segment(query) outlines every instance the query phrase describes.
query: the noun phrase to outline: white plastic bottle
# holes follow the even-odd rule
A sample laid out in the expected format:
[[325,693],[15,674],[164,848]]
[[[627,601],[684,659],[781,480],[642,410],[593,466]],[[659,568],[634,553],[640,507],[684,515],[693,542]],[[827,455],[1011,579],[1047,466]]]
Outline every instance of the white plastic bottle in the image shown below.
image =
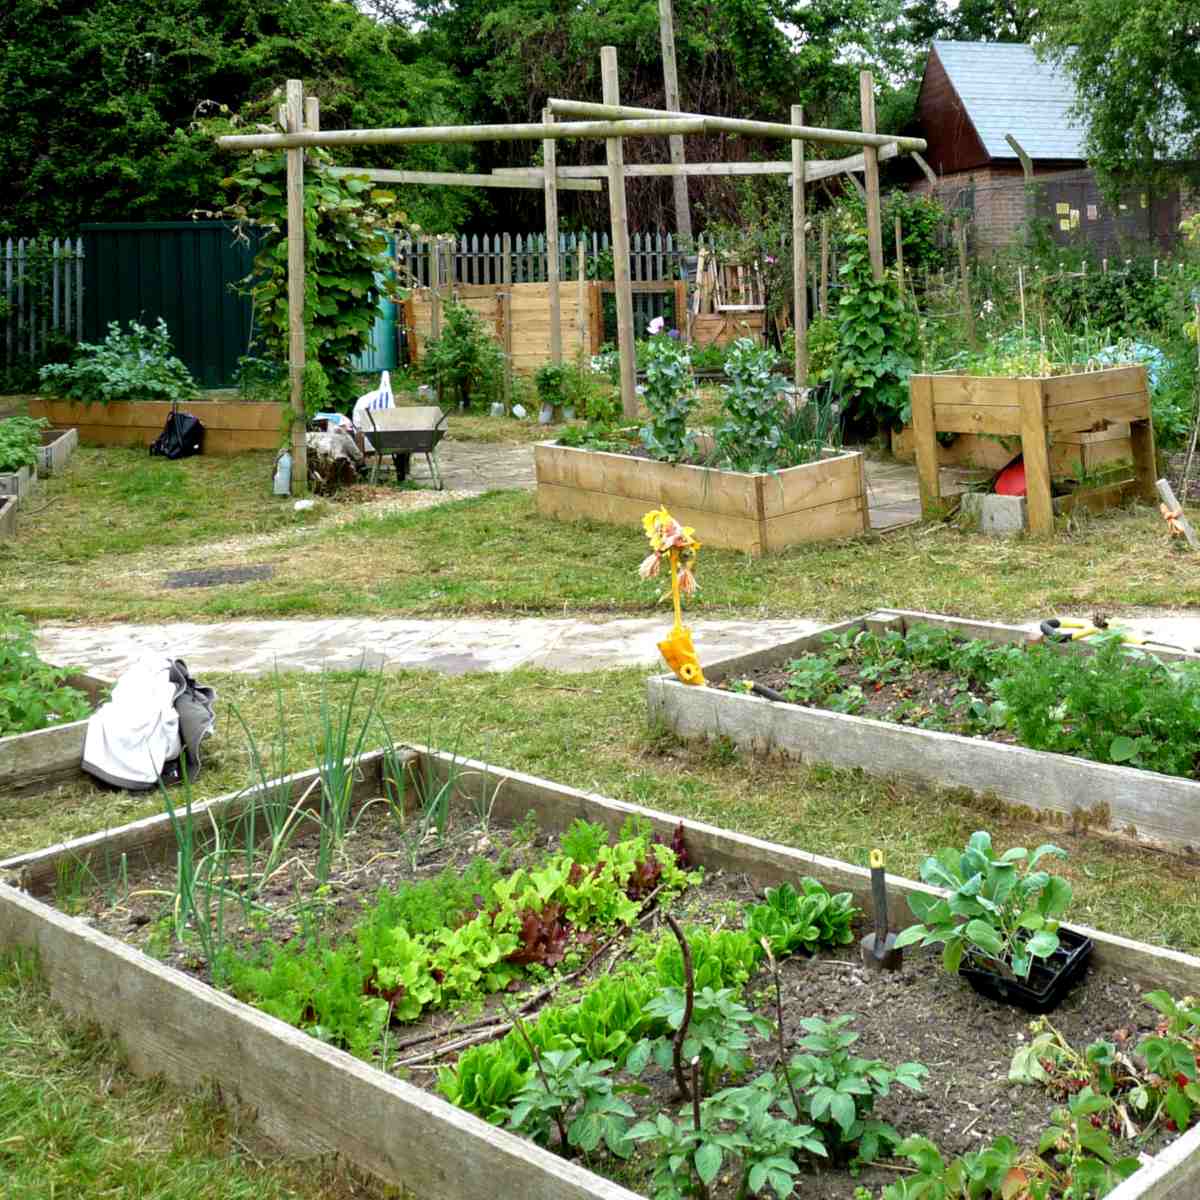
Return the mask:
[[278,456],[273,481],[273,494],[279,496],[290,496],[292,466],[292,458],[290,450],[285,450]]

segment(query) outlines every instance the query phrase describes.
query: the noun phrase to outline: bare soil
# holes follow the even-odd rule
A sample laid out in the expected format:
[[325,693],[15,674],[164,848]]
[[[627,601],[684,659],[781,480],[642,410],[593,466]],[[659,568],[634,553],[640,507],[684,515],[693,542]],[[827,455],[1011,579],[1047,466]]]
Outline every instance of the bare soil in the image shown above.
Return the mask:
[[[789,1057],[801,1036],[800,1019],[854,1013],[858,1054],[893,1064],[916,1060],[930,1069],[921,1095],[899,1088],[879,1103],[875,1115],[893,1124],[902,1135],[920,1133],[934,1140],[948,1158],[1007,1134],[1032,1149],[1057,1103],[1045,1090],[1006,1082],[1013,1051],[1028,1034],[1029,1014],[978,996],[960,979],[945,974],[935,953],[906,950],[900,971],[884,974],[863,966],[857,940],[869,926],[861,917],[853,945],[781,963],[783,1040]],[[378,890],[462,868],[479,854],[512,868],[537,862],[558,843],[536,827],[483,829],[472,814],[453,814],[443,838],[431,834],[413,855],[383,802],[367,809],[323,886],[316,880],[316,833],[298,837],[246,921],[237,902],[226,906],[228,943],[250,954],[271,939],[282,943],[298,935],[298,906],[319,906],[323,930],[335,941],[347,934]],[[202,979],[208,975],[192,944],[173,941],[171,915],[175,884],[174,868],[164,865],[84,896],[61,881],[59,903],[98,928]],[[1098,1037],[1135,1037],[1154,1027],[1155,1015],[1129,980],[1088,974],[1050,1018],[1066,1039],[1080,1048]],[[434,1092],[438,1068],[453,1063],[457,1053],[441,1050],[499,1007],[496,998],[464,1012],[435,1012],[393,1031],[402,1052],[394,1073]],[[709,872],[702,883],[677,900],[673,909],[684,925],[741,927],[744,907],[762,898],[763,888],[748,876]],[[800,1176],[796,1194],[827,1200],[852,1200],[856,1186],[867,1186],[873,1195],[905,1169],[903,1164],[876,1164],[853,1177],[846,1169],[812,1164]],[[640,1114],[681,1110],[670,1074],[651,1066],[642,1078],[651,1094],[632,1099]],[[627,1165],[596,1155],[590,1165],[635,1188],[648,1188],[650,1162],[643,1150]],[[628,938],[601,935],[587,972],[571,986],[612,970],[629,953]],[[774,1024],[778,1020],[770,974],[764,969],[745,986],[744,1001]],[[755,1074],[775,1067],[780,1055],[774,1036],[755,1043]],[[504,999],[507,1007],[520,1006],[547,989],[546,979],[531,981]],[[654,935],[671,936],[653,904],[641,924]],[[714,1197],[731,1200],[738,1179],[734,1171],[713,1189]],[[908,914],[894,911],[893,927],[907,924]]]

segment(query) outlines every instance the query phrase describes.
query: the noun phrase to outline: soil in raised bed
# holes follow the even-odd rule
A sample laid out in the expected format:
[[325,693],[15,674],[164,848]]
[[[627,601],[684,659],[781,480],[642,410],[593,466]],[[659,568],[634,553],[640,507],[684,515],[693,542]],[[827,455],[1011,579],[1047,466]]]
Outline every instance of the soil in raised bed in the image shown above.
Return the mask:
[[[856,638],[833,639],[830,651],[817,650],[798,658],[788,657],[750,670],[715,685],[722,690],[747,690],[746,681],[767,687],[788,702],[804,707],[829,710],[921,729],[939,731],[1012,745],[1026,745],[1015,730],[990,718],[987,709],[999,698],[988,679],[966,677],[963,672],[906,660],[899,669],[880,670],[878,656],[871,660],[859,651]],[[827,661],[837,681],[835,686],[814,691],[805,670],[820,660]],[[1191,768],[1185,778],[1200,779],[1200,750],[1190,760]],[[999,649],[996,643],[969,643],[966,639],[952,638],[954,645],[983,644]],[[1112,737],[1125,732],[1136,738],[1139,729],[1112,729]],[[839,642],[852,641],[848,659]],[[1063,716],[1064,728],[1070,729],[1070,716]],[[1063,647],[1063,653],[1074,653],[1073,648]]]
[[[961,981],[942,972],[937,954],[906,949],[901,971],[881,974],[863,967],[857,942],[868,926],[860,916],[853,945],[781,962],[784,1041],[790,1058],[802,1033],[801,1018],[857,1014],[852,1028],[861,1035],[853,1053],[895,1064],[915,1060],[930,1069],[923,1092],[916,1094],[899,1087],[878,1103],[874,1114],[904,1135],[923,1134],[937,1143],[947,1159],[1006,1135],[1032,1149],[1059,1102],[1041,1088],[1008,1084],[1007,1075],[1013,1052],[1029,1036],[1029,1014],[982,998]],[[348,932],[379,889],[431,877],[444,870],[461,871],[479,855],[510,869],[535,865],[558,843],[530,819],[517,827],[481,826],[473,813],[453,812],[442,837],[432,832],[415,848],[405,843],[385,804],[369,807],[337,857],[325,884],[316,875],[317,837],[312,831],[299,836],[260,899],[267,910],[243,922],[237,903],[226,907],[228,943],[251,956],[270,939],[283,943],[298,935],[297,907],[320,908],[322,932],[334,943]],[[174,867],[162,866],[126,876],[90,890],[67,869],[59,874],[58,903],[92,925],[204,980],[209,976],[194,941],[174,942],[171,916],[176,883]],[[1069,1043],[1080,1048],[1097,1038],[1136,1037],[1153,1028],[1157,1018],[1128,980],[1089,973],[1050,1018]],[[458,1054],[440,1050],[461,1038],[464,1028],[498,1012],[499,997],[458,1012],[426,1012],[419,1021],[394,1028],[393,1046],[413,1043],[391,1067],[396,1075],[434,1093],[438,1068],[454,1063]],[[684,926],[741,928],[746,905],[762,900],[764,889],[747,875],[714,871],[674,901],[672,909]],[[868,1187],[873,1195],[898,1178],[904,1163],[867,1166],[857,1175],[813,1162],[804,1164],[795,1194],[830,1200],[853,1200],[856,1186]],[[671,1075],[652,1064],[641,1078],[650,1094],[631,1098],[641,1117],[657,1111],[680,1112]],[[627,1163],[596,1153],[588,1165],[639,1191],[648,1191],[652,1157],[643,1148]],[[626,937],[607,944],[600,935],[601,952],[563,994],[575,996],[588,981],[634,960]],[[777,1015],[770,973],[764,969],[747,981],[742,1000],[774,1025]],[[753,1043],[755,1065],[747,1080],[776,1066],[779,1046],[774,1036]],[[506,1008],[518,1007],[548,986],[543,973],[502,998]],[[640,924],[649,938],[670,937],[658,907],[651,905]],[[733,1200],[739,1173],[731,1168],[712,1189],[713,1200]],[[1162,1138],[1137,1150],[1156,1151]]]

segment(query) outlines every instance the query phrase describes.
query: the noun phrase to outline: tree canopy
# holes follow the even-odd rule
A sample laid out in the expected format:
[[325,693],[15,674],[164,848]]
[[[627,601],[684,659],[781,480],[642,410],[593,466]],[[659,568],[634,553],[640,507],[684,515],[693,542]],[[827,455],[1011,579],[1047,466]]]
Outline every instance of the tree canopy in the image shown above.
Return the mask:
[[1078,94],[1077,112],[1085,122],[1088,155],[1093,165],[1115,182],[1120,176],[1132,176],[1149,181],[1200,177],[1200,2],[1196,0],[1062,0],[1042,17],[1043,51],[1071,72]]

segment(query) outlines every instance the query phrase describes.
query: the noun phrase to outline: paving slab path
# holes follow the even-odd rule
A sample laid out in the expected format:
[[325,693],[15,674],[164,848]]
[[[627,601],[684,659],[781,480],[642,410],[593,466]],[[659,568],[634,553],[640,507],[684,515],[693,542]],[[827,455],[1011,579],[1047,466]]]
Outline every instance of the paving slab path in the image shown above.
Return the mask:
[[[49,662],[85,668],[104,678],[115,679],[144,653],[161,653],[184,659],[197,677],[207,672],[266,673],[274,669],[310,671],[382,667],[387,670],[426,669],[452,674],[534,667],[574,673],[621,666],[650,666],[658,661],[657,643],[669,631],[669,613],[649,617],[591,621],[567,618],[379,619],[272,620],[85,627],[46,624],[37,630],[38,649]],[[818,619],[728,620],[699,618],[689,622],[702,664],[805,636],[827,622]],[[1180,649],[1200,650],[1200,616],[1151,614],[1113,619],[1121,625]],[[1022,622],[1032,630],[1038,621]]]

